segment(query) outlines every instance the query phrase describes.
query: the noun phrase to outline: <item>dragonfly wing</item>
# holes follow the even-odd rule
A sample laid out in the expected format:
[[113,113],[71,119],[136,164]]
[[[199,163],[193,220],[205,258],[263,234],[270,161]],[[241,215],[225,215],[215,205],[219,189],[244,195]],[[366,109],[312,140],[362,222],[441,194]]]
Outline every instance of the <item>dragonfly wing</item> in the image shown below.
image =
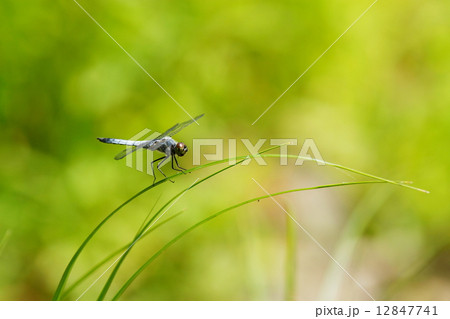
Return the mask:
[[176,134],[183,129],[194,122],[195,122],[199,119],[205,115],[203,114],[200,115],[190,120],[180,123],[178,123],[159,136],[159,138],[166,136],[170,136],[170,137]]
[[131,149],[129,148],[127,148],[122,151],[115,156],[114,158],[115,160],[119,160],[123,158],[128,155],[137,150],[137,148],[135,147]]
[[130,148],[128,147],[119,153],[114,157],[117,160],[119,160],[136,151],[140,149],[145,147],[149,147],[155,140],[152,140],[148,141],[142,141],[142,143],[138,145],[133,148]]
[[168,136],[168,134],[174,130],[182,124],[180,123],[175,124],[173,127],[170,128],[166,131],[158,136],[157,139],[159,139],[163,137]]

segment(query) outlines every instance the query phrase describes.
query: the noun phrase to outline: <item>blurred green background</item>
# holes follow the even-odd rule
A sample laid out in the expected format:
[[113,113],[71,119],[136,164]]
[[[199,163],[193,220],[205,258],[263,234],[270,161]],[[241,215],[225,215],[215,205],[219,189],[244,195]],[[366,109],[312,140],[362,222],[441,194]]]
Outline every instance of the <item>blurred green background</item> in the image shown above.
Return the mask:
[[[340,0],[296,1],[80,1],[81,5],[192,115],[207,113],[200,121],[176,136],[191,147],[193,138],[249,138],[254,144],[260,138],[297,138],[300,145],[290,147],[291,154],[297,154],[305,138],[313,138],[325,160],[395,180],[409,180],[430,191],[430,195],[391,185],[355,186],[282,195],[278,200],[377,300],[450,300],[449,208],[450,162],[450,3],[446,1],[380,1],[254,125],[250,124],[370,5],[372,1]],[[153,181],[152,177],[125,166],[125,162],[112,159],[122,148],[98,143],[97,136],[128,138],[145,128],[160,131],[189,118],[73,1],[5,1],[0,1],[0,119],[2,144],[0,148],[0,300],[49,300],[67,263],[86,236],[112,210]],[[273,201],[265,200],[228,213],[199,228],[165,252],[135,281],[122,299],[132,300],[315,300],[319,299],[368,300],[368,296],[300,229],[287,221],[286,215]],[[280,166],[276,158],[264,165],[238,166],[186,193],[162,218],[168,217],[183,209],[183,213],[138,244],[124,264],[112,289],[116,290],[151,254],[180,232],[210,214],[238,202],[265,194],[251,179],[256,179],[268,192],[362,179],[338,170],[313,164]],[[214,171],[217,167],[188,175],[146,193],[114,217],[91,242],[75,266],[70,283],[111,252],[130,240],[158,197],[160,205],[196,179]],[[107,266],[65,298],[72,300],[79,296]],[[83,300],[96,299],[106,275],[83,296]],[[182,166],[192,167],[192,153],[179,160]],[[247,152],[239,142],[238,156]]]

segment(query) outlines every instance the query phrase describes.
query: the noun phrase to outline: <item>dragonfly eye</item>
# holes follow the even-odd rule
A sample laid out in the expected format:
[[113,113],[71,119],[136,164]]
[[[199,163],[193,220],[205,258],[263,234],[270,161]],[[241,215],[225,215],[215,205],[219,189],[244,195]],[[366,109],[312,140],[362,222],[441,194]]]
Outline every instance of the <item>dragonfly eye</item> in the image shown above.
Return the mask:
[[181,156],[185,155],[185,154],[188,150],[187,146],[183,143],[179,142],[180,143],[177,143],[176,147],[176,151],[177,155],[181,157]]

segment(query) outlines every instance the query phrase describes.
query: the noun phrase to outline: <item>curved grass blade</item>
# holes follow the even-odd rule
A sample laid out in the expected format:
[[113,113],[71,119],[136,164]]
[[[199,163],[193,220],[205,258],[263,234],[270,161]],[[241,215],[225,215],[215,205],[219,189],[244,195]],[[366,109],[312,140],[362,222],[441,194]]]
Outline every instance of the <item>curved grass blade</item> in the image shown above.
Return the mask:
[[284,157],[300,159],[317,162],[317,163],[322,164],[340,169],[363,176],[375,179],[376,180],[383,181],[387,183],[408,188],[414,190],[426,193],[431,193],[427,190],[418,188],[408,185],[412,182],[406,181],[398,182],[387,179],[357,170],[337,164],[321,160],[313,159],[309,157],[298,156],[294,155],[286,154],[281,156],[280,154],[265,154],[260,157]]
[[228,162],[232,160],[244,159],[249,158],[253,158],[261,154],[272,150],[281,146],[275,146],[265,150],[261,152],[255,156],[251,155],[242,156],[230,158],[225,159],[209,163],[194,167],[183,172],[179,172],[165,178],[143,189],[131,197],[120,205],[102,220],[86,238],[80,246],[72,257],[65,269],[56,289],[52,301],[60,300],[62,292],[67,282],[68,278],[75,263],[81,253],[89,242],[93,237],[105,223],[119,211],[128,204],[135,199],[148,191],[170,180],[172,180],[187,173]]
[[229,169],[238,165],[247,159],[247,157],[237,162],[215,172],[196,182],[183,190],[174,196],[159,209],[153,216],[145,225],[142,229],[140,233],[136,236],[133,242],[127,250],[121,257],[114,269],[110,275],[101,292],[97,300],[100,301],[104,300],[109,289],[115,277],[123,262],[129,253],[136,242],[140,239],[142,235],[148,228],[156,217],[168,206],[178,198],[191,189],[211,178]]
[[282,146],[278,145],[262,151],[255,155],[250,155],[234,157],[221,160],[197,166],[183,172],[179,172],[165,178],[145,188],[134,195],[123,203],[101,221],[87,237],[80,246],[71,259],[66,267],[55,292],[52,300],[60,300],[62,291],[63,290],[75,262],[87,244],[101,227],[122,208],[141,195],[155,187],[168,181],[183,175],[188,172],[192,172],[197,170],[224,163],[237,160],[258,157],[275,157],[279,158],[283,156],[294,158],[300,158],[307,161],[313,161],[319,163],[321,163],[357,174],[363,176],[369,177],[373,179],[419,191],[429,193],[428,191],[408,185],[407,182],[397,182],[349,168],[341,165],[305,157],[291,155],[269,154],[262,154]]
[[162,192],[157,199],[149,212],[146,217],[143,221],[136,234],[136,236],[143,230],[147,221],[147,220],[150,216],[157,205],[162,196]]
[[[77,280],[69,287],[63,292],[62,298],[66,297],[66,296],[91,275],[102,266],[114,257],[118,255],[122,252],[126,250],[133,242],[129,242],[129,243],[123,246],[112,253],[106,257]],[[157,224],[142,236],[142,238],[147,236],[158,228],[181,214],[184,211],[180,211],[172,216]]]
[[113,298],[112,300],[118,300],[130,285],[148,265],[150,265],[160,254],[166,250],[180,239],[198,227],[215,218],[227,212],[253,202],[268,198],[290,193],[302,191],[328,188],[344,186],[357,185],[367,184],[382,183],[389,183],[385,181],[360,181],[358,182],[347,182],[335,184],[329,184],[303,188],[293,189],[285,191],[278,192],[267,195],[261,196],[244,201],[224,209],[204,219],[185,230],[175,237],[154,254],[131,276],[119,290]]

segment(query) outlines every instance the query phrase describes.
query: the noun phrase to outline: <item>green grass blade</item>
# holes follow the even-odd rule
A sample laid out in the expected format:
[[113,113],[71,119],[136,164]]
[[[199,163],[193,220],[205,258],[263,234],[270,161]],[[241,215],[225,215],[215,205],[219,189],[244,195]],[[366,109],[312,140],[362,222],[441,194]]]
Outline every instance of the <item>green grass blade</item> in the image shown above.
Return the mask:
[[385,181],[360,181],[358,182],[352,182],[333,184],[322,185],[318,186],[294,189],[274,193],[250,199],[239,203],[224,209],[204,219],[190,227],[175,237],[165,245],[147,260],[125,283],[119,290],[113,298],[112,300],[118,300],[120,297],[130,285],[148,265],[150,265],[160,254],[166,250],[180,239],[198,227],[225,213],[234,209],[256,201],[285,194],[302,191],[328,188],[344,186],[357,185],[379,183],[388,183]]
[[317,163],[322,164],[340,169],[357,174],[362,176],[371,178],[376,180],[383,181],[387,183],[399,186],[426,193],[431,193],[427,190],[418,188],[408,185],[412,182],[400,182],[394,181],[367,173],[337,164],[320,160],[313,159],[308,157],[299,156],[287,154],[283,155],[277,154],[265,154],[260,157],[286,157],[290,158],[301,159],[309,161],[313,161]]
[[[62,292],[74,265],[79,256],[87,244],[104,224],[121,209],[132,201],[146,192],[168,181],[179,177],[185,174],[181,172],[178,172],[147,187],[137,193],[127,200],[102,220],[86,238],[77,250],[66,267],[55,292],[52,300],[60,300]],[[423,192],[428,193],[428,191],[411,186],[404,182],[397,182],[349,168],[341,165],[323,161],[321,161],[307,157],[303,157],[292,155],[282,155],[291,158],[300,158],[304,160],[318,162],[316,163],[321,163],[357,174],[363,176],[372,178],[376,180],[404,187]],[[213,166],[233,161],[250,158],[259,157],[275,157],[279,158],[283,156],[279,154],[262,154],[267,152],[280,147],[281,146],[275,146],[265,150],[254,156],[251,155],[234,157],[221,160],[197,166],[184,172],[191,172]]]
[[[242,156],[230,158],[209,163],[197,166],[193,168],[186,170],[184,172],[179,172],[165,178],[143,189],[131,197],[120,205],[102,220],[86,238],[80,246],[72,257],[65,269],[56,289],[54,294],[52,300],[60,300],[62,292],[67,282],[68,278],[75,263],[81,253],[93,237],[101,228],[106,222],[125,206],[138,197],[150,190],[168,181],[179,177],[187,173],[228,162],[239,159],[252,158],[256,156],[246,155],[248,156]],[[275,146],[267,149],[259,153],[261,154],[267,152],[279,147],[281,146]]]
[[139,240],[142,235],[155,219],[164,209],[177,199],[181,197],[184,193],[213,177],[225,171],[238,165],[248,158],[246,156],[245,158],[237,162],[215,172],[196,182],[183,190],[174,196],[159,209],[147,223],[142,229],[140,233],[135,238],[133,242],[117,263],[105,284],[97,300],[99,301],[104,300],[109,289],[115,277],[123,262],[133,247],[135,242]]
[[145,227],[145,225],[148,219],[157,205],[159,201],[161,198],[162,194],[161,193],[157,199],[149,212],[146,217],[143,221],[137,232],[135,236],[139,236],[138,235]]
[[[60,300],[62,292],[75,262],[87,244],[103,225],[122,208],[133,200],[152,188],[158,183],[150,186],[142,190],[127,200],[103,219],[86,238],[77,250],[69,262],[62,276],[52,299],[52,300],[57,301],[55,300]],[[158,182],[163,184],[163,181]]]
[[[102,266],[114,257],[118,255],[122,252],[126,250],[133,242],[129,242],[129,243],[123,246],[112,253],[106,257],[77,280],[69,287],[63,292],[62,299],[66,296],[91,275]],[[182,213],[182,210],[172,216],[157,224],[142,236],[143,238],[147,236],[161,226],[162,226]]]

